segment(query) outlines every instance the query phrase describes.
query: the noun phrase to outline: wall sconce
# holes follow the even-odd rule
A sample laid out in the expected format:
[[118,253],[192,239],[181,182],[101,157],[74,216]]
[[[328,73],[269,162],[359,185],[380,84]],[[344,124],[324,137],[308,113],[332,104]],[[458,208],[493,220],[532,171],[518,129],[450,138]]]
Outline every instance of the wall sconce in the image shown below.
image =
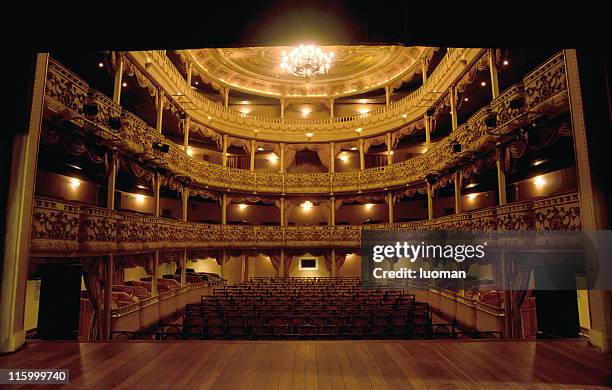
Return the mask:
[[536,187],[540,188],[544,186],[547,183],[545,179],[541,176],[536,176],[533,181],[533,183]]
[[71,188],[75,189],[79,187],[81,183],[81,182],[79,179],[75,178],[69,178],[69,184]]
[[476,199],[477,195],[478,194],[472,193],[470,194],[468,194],[468,198],[470,201],[474,201]]
[[303,210],[307,212],[311,210],[313,207],[314,206],[312,202],[310,201],[304,201],[300,206]]
[[371,210],[374,206],[374,204],[370,203],[368,203],[364,205],[366,210]]
[[305,134],[309,139],[313,137],[314,135],[314,133],[310,132]]
[[275,153],[270,153],[270,155],[268,157],[268,161],[272,163],[278,163],[276,162],[280,159],[279,158]]
[[144,202],[145,198],[146,197],[142,194],[134,194],[134,197],[137,202],[140,203]]
[[303,108],[301,111],[302,115],[304,116],[308,116],[312,111],[311,109],[307,108]]
[[247,205],[245,204],[239,204],[238,206],[240,210],[245,210],[247,207]]

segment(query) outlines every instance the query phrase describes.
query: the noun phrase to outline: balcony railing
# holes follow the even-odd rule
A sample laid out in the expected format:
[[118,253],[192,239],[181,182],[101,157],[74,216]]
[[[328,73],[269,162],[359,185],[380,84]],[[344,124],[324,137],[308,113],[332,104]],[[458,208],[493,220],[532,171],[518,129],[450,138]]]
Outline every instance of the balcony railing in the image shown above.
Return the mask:
[[[50,61],[46,87],[47,107],[51,119],[62,113],[83,115],[83,106],[89,93],[99,107],[97,115],[90,119],[96,126],[89,125],[77,116],[71,121],[103,139],[110,145],[129,155],[136,155],[149,164],[159,166],[177,175],[190,177],[194,184],[213,188],[262,193],[285,194],[326,194],[399,187],[423,183],[425,176],[432,171],[440,172],[459,163],[450,143],[459,142],[462,146],[462,155],[482,152],[522,125],[520,118],[567,109],[567,95],[563,55],[561,52],[531,73],[521,83],[514,85],[492,102],[490,106],[484,107],[443,140],[431,145],[428,152],[400,163],[359,171],[336,173],[310,173],[302,174],[259,172],[225,167],[204,161],[194,160],[180,148],[136,116],[126,111],[98,92],[89,88],[85,82],[56,62]],[[115,131],[109,128],[108,119],[119,116],[121,112],[121,128]],[[486,127],[485,120],[491,113],[497,114],[497,125],[495,129]],[[168,154],[153,149],[153,143],[163,143],[171,145]],[[524,98],[524,103],[518,107],[509,103]]]
[[87,255],[154,251],[193,250],[226,248],[341,247],[356,248],[360,246],[361,232],[366,229],[392,230],[397,229],[426,230],[458,230],[481,231],[506,230],[580,230],[581,226],[579,199],[577,193],[569,193],[541,199],[528,201],[428,220],[401,223],[358,226],[263,226],[217,225],[185,222],[166,218],[158,218],[132,213],[119,212],[39,197],[35,199],[32,221],[31,238],[31,251],[34,256],[55,255]]

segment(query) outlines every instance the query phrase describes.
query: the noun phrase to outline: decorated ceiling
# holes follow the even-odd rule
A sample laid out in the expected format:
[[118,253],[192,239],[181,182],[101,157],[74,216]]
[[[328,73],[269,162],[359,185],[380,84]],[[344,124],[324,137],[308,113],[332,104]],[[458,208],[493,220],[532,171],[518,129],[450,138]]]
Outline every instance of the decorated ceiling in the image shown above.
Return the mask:
[[292,47],[278,46],[276,47],[256,47],[184,50],[179,52],[182,57],[193,61],[194,65],[193,71],[217,88],[224,87],[263,96],[280,97],[338,97],[357,94],[390,85],[396,88],[404,81],[408,81],[417,73],[421,72],[421,59],[429,59],[438,48],[393,46],[330,46],[320,47],[324,52],[334,52],[334,59],[328,73],[314,78],[302,78],[287,74],[280,67],[283,51],[290,51]]

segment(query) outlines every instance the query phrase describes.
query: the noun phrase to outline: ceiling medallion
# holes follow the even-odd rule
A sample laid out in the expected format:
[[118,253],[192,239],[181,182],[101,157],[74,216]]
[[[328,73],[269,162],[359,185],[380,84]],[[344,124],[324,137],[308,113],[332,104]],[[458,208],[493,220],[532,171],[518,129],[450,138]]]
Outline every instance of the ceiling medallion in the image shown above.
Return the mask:
[[313,78],[319,75],[326,74],[331,66],[331,63],[334,56],[334,52],[325,53],[319,48],[313,45],[302,45],[292,49],[289,53],[282,51],[281,69],[288,74],[304,78]]

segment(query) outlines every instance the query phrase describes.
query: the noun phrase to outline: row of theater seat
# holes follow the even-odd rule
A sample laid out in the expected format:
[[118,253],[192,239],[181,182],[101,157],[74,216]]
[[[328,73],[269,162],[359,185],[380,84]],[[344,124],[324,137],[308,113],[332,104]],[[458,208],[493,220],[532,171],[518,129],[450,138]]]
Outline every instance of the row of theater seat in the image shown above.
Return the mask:
[[415,303],[414,296],[399,290],[368,290],[359,288],[359,278],[256,278],[247,283],[214,290],[213,296],[203,297],[200,305],[189,305],[184,316],[183,331],[186,338],[244,339],[315,338],[412,338],[427,334],[431,326],[431,316],[427,305]]

